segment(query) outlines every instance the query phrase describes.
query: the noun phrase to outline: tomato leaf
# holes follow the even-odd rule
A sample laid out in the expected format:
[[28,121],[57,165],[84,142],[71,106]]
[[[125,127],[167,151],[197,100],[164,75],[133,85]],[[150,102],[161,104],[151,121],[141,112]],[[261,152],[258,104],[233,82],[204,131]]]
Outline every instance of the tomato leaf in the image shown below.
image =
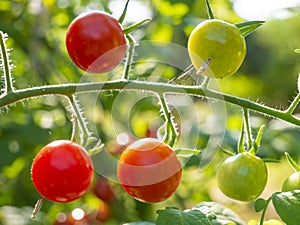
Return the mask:
[[299,225],[300,217],[300,190],[293,190],[295,191],[286,192],[282,192],[274,193],[272,196],[272,202],[277,213],[284,222],[288,225]]
[[260,198],[256,200],[255,203],[255,211],[258,212],[262,211],[264,209],[268,203],[268,201],[264,200],[266,199]]
[[248,21],[244,22],[236,24],[235,25],[240,31],[244,37],[245,37],[254,31],[265,23],[265,21]]
[[203,213],[199,210],[190,210],[180,211],[179,209],[175,208],[167,208],[164,210],[158,210],[157,212],[158,216],[156,222],[157,225],[164,225],[168,224],[177,225],[183,225],[187,224],[192,225],[212,225],[212,223],[210,219]]
[[212,218],[212,224],[215,225],[226,225],[230,224],[241,225],[246,225],[246,223],[234,212],[230,209],[225,207],[222,205],[218,203],[212,202],[202,202],[194,207],[193,209],[196,209],[208,215],[208,218],[210,214],[211,215],[215,216],[215,218]]

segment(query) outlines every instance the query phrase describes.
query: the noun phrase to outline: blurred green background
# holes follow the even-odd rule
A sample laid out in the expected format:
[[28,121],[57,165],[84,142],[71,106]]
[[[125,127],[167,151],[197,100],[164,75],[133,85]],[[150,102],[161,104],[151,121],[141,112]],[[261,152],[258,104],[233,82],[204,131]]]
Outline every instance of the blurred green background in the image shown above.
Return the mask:
[[[0,224],[10,225],[15,224],[53,224],[57,216],[66,215],[76,208],[81,208],[91,213],[105,203],[93,194],[93,187],[84,198],[68,204],[56,204],[46,201],[36,220],[30,220],[30,212],[39,196],[32,185],[30,177],[30,166],[35,155],[42,146],[55,139],[70,139],[72,126],[69,114],[65,107],[65,99],[53,96],[47,96],[18,103],[8,108],[1,109],[0,130]],[[72,19],[82,12],[95,9],[111,11],[117,19],[126,1],[92,0],[0,0],[0,30],[8,34],[7,46],[10,50],[10,58],[13,64],[14,86],[18,88],[49,84],[82,82],[86,79],[90,81],[105,81],[119,78],[122,71],[122,65],[110,73],[91,76],[76,68],[67,55],[64,38],[68,26]],[[293,51],[300,46],[300,18],[299,7],[287,7],[288,16],[268,18],[265,24],[258,30],[246,38],[248,51],[245,61],[237,74],[219,81],[218,88],[224,92],[253,100],[280,109],[286,108],[297,92],[296,82],[300,71],[300,56]],[[119,224],[132,221],[146,220],[155,221],[155,210],[167,206],[175,206],[182,209],[194,206],[199,202],[215,200],[228,205],[238,212],[245,220],[256,219],[260,216],[253,211],[253,203],[242,204],[231,201],[225,197],[215,188],[214,173],[218,164],[225,156],[221,154],[214,154],[204,161],[197,155],[187,162],[182,183],[176,195],[162,204],[151,205],[140,203],[128,197],[115,182],[109,182],[115,193],[115,199],[107,203],[111,213],[107,220],[98,220],[97,224]],[[119,134],[127,133],[130,140],[156,135],[156,129],[164,123],[160,116],[158,102],[155,97],[142,93],[141,97],[135,99],[135,93],[100,92],[91,103],[95,107],[91,109],[87,103],[83,106],[87,117],[94,129],[106,145],[108,150],[115,153],[121,149],[115,140]],[[176,44],[185,48],[188,36],[195,25],[207,18],[204,0],[139,0],[130,2],[128,16],[123,27],[151,16],[151,21],[133,34],[138,42],[150,40]],[[205,149],[210,139],[212,105],[203,99],[183,99],[183,106],[174,106],[174,113],[182,130],[187,130],[188,134],[182,134],[183,146]],[[259,153],[261,156],[284,160],[282,152],[287,151],[298,161],[300,154],[299,147],[299,130],[287,124],[253,113],[251,118],[254,131],[263,123],[268,123]],[[159,81],[170,79],[180,72],[178,68],[152,61],[143,61],[143,59],[159,57],[160,52],[150,51],[141,55],[131,72],[132,79],[147,80],[156,80],[160,75]],[[239,108],[225,104],[226,115],[220,123],[221,130],[222,147],[231,150],[235,149],[240,128],[242,115]],[[236,23],[245,20],[234,11],[234,1],[226,0],[211,0],[217,18]],[[280,188],[280,182],[292,171],[285,163],[269,165],[271,176],[265,196]],[[199,124],[196,124],[190,113],[194,109],[198,111]],[[180,111],[192,100],[194,108]],[[276,217],[271,209],[267,217]],[[133,99],[133,103],[128,105],[128,99]],[[215,146],[215,153],[219,146]]]

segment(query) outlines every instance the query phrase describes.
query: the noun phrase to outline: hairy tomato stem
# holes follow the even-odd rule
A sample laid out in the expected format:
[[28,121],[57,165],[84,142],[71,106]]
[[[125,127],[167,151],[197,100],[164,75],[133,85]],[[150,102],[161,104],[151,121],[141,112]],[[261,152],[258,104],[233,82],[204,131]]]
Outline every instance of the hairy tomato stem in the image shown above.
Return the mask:
[[167,83],[149,82],[144,81],[117,80],[113,81],[71,84],[62,84],[41,86],[16,90],[0,97],[0,108],[10,105],[23,100],[35,97],[47,95],[57,95],[70,96],[76,93],[80,93],[95,92],[111,90],[139,90],[161,94],[161,93],[178,94],[182,94],[223,101],[242,107],[273,118],[276,118],[300,127],[300,119],[284,111],[272,108],[250,100],[222,93],[214,90],[202,88],[198,86],[193,86],[179,85]]
[[11,67],[9,61],[8,51],[5,44],[6,35],[2,32],[0,30],[0,52],[2,60],[2,63],[4,75],[4,91],[3,95],[5,95],[10,92],[12,92],[14,91],[12,75],[11,74]]

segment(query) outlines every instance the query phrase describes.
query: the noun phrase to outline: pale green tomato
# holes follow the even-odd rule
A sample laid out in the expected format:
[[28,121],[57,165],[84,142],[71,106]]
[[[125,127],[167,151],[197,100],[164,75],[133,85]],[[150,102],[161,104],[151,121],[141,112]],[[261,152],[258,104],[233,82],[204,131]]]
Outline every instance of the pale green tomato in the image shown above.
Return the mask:
[[288,177],[284,182],[282,186],[282,191],[285,192],[295,190],[300,190],[300,171],[298,172],[299,171],[295,172]]
[[217,182],[220,189],[225,195],[233,199],[241,201],[248,201],[256,199],[262,192],[266,186],[268,174],[264,161],[260,158],[248,152],[244,152],[233,156],[228,157],[219,167],[217,173]]
[[[192,63],[197,70],[206,70],[202,73],[206,76],[211,77],[222,78],[233,74],[239,69],[246,55],[246,46],[244,37],[236,26],[227,22],[215,19],[207,20],[199,24],[192,32],[188,41],[188,50]],[[208,68],[204,68],[208,65],[204,63],[209,61]]]

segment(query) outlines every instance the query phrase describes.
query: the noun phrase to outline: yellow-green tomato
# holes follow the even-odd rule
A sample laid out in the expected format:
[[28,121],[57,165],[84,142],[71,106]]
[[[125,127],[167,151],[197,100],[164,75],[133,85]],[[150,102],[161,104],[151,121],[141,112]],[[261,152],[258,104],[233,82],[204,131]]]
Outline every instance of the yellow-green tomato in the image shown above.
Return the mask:
[[298,172],[299,171],[295,172],[288,177],[284,182],[282,186],[282,191],[285,192],[295,190],[300,190],[300,171]]
[[266,167],[264,161],[260,158],[248,152],[244,152],[233,156],[228,157],[219,167],[217,173],[217,180],[218,186],[223,193],[227,196],[233,199],[241,201],[248,201],[256,199],[260,195],[264,189],[266,185],[268,176]]
[[197,71],[204,66],[205,68],[205,63],[209,59],[208,68],[202,73],[207,76],[210,77],[222,78],[231,75],[237,71],[240,67],[245,58],[246,52],[246,46],[244,37],[236,26],[227,22],[216,19],[207,20],[202,22],[194,29],[189,37],[188,43],[188,47],[189,55],[193,64]]

